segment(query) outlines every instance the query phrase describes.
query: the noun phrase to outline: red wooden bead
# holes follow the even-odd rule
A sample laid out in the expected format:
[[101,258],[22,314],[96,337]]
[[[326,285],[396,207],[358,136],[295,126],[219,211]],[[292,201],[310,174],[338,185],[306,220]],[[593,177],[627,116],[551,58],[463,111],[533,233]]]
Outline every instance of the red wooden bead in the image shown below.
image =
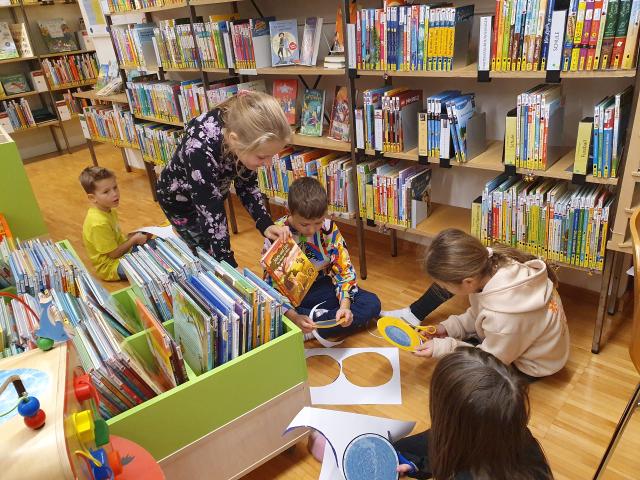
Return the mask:
[[30,417],[25,417],[24,420],[25,425],[30,428],[36,430],[44,426],[45,422],[46,416],[43,410],[39,409],[36,414]]

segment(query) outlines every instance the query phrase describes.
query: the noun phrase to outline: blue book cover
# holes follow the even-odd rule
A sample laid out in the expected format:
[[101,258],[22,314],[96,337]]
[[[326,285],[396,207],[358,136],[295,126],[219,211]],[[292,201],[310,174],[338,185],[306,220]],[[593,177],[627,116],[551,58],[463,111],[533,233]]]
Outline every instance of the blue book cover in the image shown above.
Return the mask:
[[540,70],[546,70],[546,65],[547,59],[550,40],[550,33],[553,14],[555,2],[555,0],[548,0],[547,5],[547,10],[545,16],[543,34],[543,41],[541,49],[540,58],[541,66]]
[[297,19],[287,19],[289,20],[270,21],[269,26],[271,41],[271,50],[272,66],[296,65],[300,63],[300,55],[298,39]]
[[456,135],[459,143],[460,161],[465,162],[468,156],[466,141],[466,132],[468,120],[475,114],[475,94],[468,94],[454,99],[452,107],[455,120]]

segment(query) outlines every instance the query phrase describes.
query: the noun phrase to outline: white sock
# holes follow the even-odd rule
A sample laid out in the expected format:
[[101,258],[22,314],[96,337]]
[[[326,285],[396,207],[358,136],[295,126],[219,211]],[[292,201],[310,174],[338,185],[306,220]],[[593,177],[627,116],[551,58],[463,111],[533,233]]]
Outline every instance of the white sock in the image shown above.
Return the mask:
[[380,316],[387,316],[399,318],[403,320],[413,326],[420,326],[421,320],[416,317],[411,311],[410,307],[406,307],[401,309],[389,311],[382,311]]
[[318,319],[319,318],[323,315],[329,311],[327,309],[323,309],[317,308],[314,313],[314,317],[312,320]]
[[313,334],[314,333],[310,333],[312,332],[304,334],[304,340],[305,342],[309,340],[313,340],[315,338]]

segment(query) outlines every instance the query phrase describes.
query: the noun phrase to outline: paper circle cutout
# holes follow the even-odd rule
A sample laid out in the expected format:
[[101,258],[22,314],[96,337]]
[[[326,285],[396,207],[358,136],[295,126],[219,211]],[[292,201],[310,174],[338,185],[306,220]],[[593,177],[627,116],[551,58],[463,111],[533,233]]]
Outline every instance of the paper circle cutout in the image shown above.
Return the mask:
[[348,381],[355,385],[362,387],[377,387],[383,385],[389,382],[393,376],[393,368],[388,358],[380,354],[373,352],[364,352],[352,355],[344,359],[342,363],[342,371]]
[[326,355],[317,355],[306,358],[307,366],[309,387],[321,387],[332,384],[338,377],[340,375],[341,369],[340,363],[336,361],[333,357]]
[[398,480],[398,475],[397,468],[399,464],[397,453],[392,444],[385,438],[377,434],[367,433],[354,438],[345,449],[342,462],[343,464],[343,471],[346,480]]
[[383,339],[395,346],[406,351],[414,351],[421,344],[422,340],[419,334],[411,326],[401,319],[393,317],[381,317],[377,323],[377,329]]

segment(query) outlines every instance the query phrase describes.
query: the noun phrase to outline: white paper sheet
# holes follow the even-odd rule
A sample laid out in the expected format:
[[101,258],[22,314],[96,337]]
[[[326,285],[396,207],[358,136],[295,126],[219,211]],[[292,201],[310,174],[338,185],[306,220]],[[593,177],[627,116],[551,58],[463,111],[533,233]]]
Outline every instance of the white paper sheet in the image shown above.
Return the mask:
[[[331,357],[340,365],[341,369],[340,373],[335,381],[329,385],[310,388],[312,405],[346,405],[369,404],[402,404],[401,391],[399,357],[397,348],[389,348],[328,348],[306,349],[305,354],[306,358],[313,356],[319,356],[323,355]],[[359,353],[377,353],[388,359],[393,371],[391,379],[383,385],[372,387],[361,387],[350,382],[342,371],[343,360]]]
[[304,427],[313,428],[323,434],[328,443],[325,449],[323,464],[319,480],[345,480],[342,471],[342,459],[346,448],[353,439],[360,435],[367,433],[373,433],[383,436],[393,442],[403,438],[413,430],[415,423],[353,413],[310,407],[304,407],[296,416],[289,425],[285,433],[295,428]]
[[169,225],[170,226],[159,227],[161,226],[151,226],[139,228],[135,231],[151,234],[155,236],[160,238],[165,239],[173,237],[177,237],[176,233],[174,232],[173,227]]

